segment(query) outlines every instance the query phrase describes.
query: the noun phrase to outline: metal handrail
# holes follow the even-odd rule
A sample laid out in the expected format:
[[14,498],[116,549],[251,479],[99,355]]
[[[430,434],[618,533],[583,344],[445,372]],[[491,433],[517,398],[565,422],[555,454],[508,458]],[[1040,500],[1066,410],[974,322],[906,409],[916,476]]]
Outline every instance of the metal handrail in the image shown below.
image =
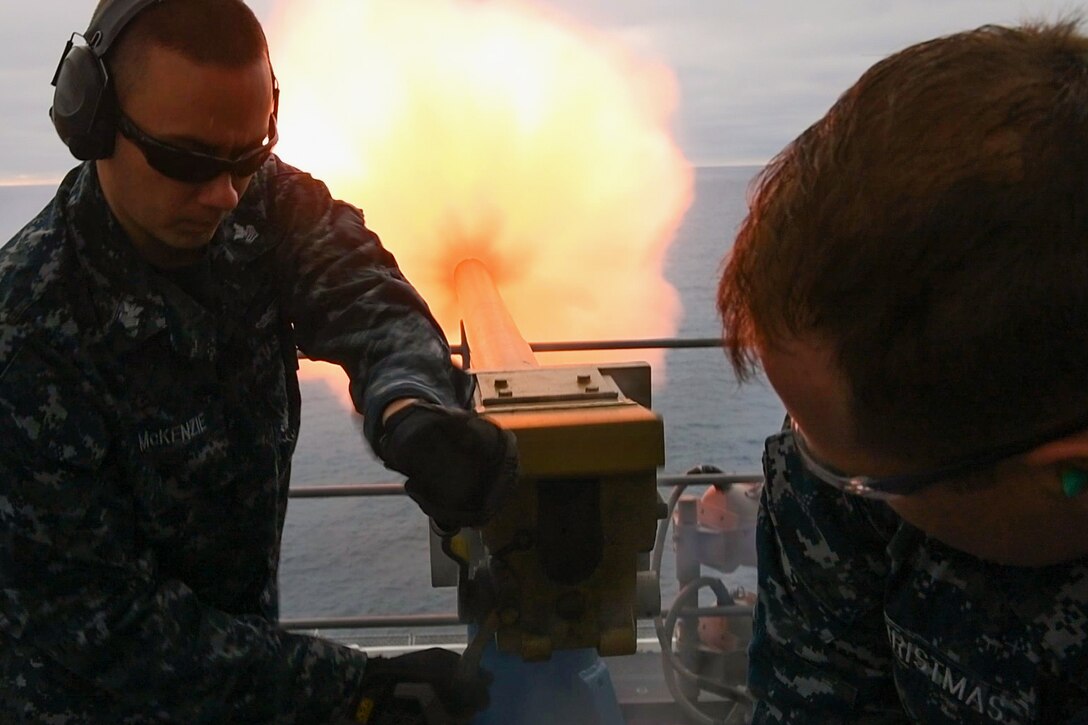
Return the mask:
[[[722,339],[714,337],[702,337],[698,338],[661,338],[598,340],[531,342],[527,343],[533,352],[569,352],[603,350],[675,349],[722,348]],[[466,346],[462,343],[450,345],[451,354],[462,355]],[[297,355],[301,359],[306,359],[306,355],[300,350]]]
[[[719,338],[649,338],[647,339],[601,340],[535,342],[527,343],[533,352],[556,352],[635,349],[677,349],[720,348],[723,341]],[[463,354],[464,344],[451,345],[451,352],[455,354]]]
[[[291,630],[348,629],[375,629],[386,628],[464,626],[468,623],[459,620],[457,613],[429,613],[409,615],[364,615],[349,617],[304,618],[281,620],[280,627]],[[708,616],[747,617],[751,615],[752,606],[744,604],[700,607],[681,607],[679,616]],[[667,617],[671,609],[662,608],[661,617]]]
[[[361,483],[305,486],[292,487],[289,491],[289,498],[322,498],[360,496],[390,496],[405,495],[404,484],[397,482]],[[722,474],[702,474],[658,475],[657,486],[665,488],[681,485],[717,485],[721,486],[761,481],[764,477],[758,473]]]
[[338,629],[364,629],[439,626],[453,626],[461,624],[456,613],[426,613],[410,615],[364,615],[348,617],[306,618],[280,620],[280,626],[286,629],[295,630]]
[[[424,613],[409,615],[364,615],[349,617],[302,618],[281,620],[280,625],[289,630],[349,629],[370,629],[404,627],[450,626],[463,625],[456,613]],[[292,488],[289,492],[291,498],[320,498],[324,497],[404,495],[403,483],[362,483]],[[698,473],[678,475],[659,475],[657,481],[659,487],[746,484],[764,481],[762,474],[754,473],[728,474]],[[685,616],[717,615],[722,616],[748,616],[752,608],[746,605],[733,605],[722,607],[685,608],[681,610]],[[667,616],[668,609],[662,611],[662,616]]]

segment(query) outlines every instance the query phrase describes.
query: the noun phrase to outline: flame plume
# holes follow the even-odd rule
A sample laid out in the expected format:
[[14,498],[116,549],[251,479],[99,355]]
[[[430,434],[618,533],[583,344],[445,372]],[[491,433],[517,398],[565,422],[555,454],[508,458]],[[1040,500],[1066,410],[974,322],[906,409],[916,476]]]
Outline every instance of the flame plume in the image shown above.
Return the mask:
[[[279,3],[269,24],[270,45],[282,90],[280,156],[324,180],[336,195],[360,206],[454,343],[460,338],[452,272],[460,260],[477,257],[487,266],[524,338],[529,341],[658,337],[673,335],[681,311],[677,293],[663,277],[664,254],[692,198],[692,170],[670,136],[669,123],[676,101],[676,82],[667,67],[635,57],[616,41],[531,4],[510,0],[310,0]],[[660,371],[663,355],[653,351],[581,354],[577,359],[650,359]],[[575,360],[575,356],[540,356],[543,364]]]

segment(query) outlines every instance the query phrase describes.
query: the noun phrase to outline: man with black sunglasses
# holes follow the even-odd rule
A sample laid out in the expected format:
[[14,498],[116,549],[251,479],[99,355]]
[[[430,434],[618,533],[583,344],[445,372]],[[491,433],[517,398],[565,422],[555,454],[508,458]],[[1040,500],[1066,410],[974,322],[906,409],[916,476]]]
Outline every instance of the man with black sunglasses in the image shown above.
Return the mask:
[[819,121],[778,154],[755,182],[750,208],[721,277],[718,300],[728,353],[741,380],[761,368],[789,412],[784,430],[766,440],[765,485],[758,527],[759,585],[748,680],[757,702],[753,723],[1088,723],[1088,253],[1088,40],[1073,21],[1011,28],[987,27],[914,45],[875,64]]
[[367,438],[389,466],[407,475],[406,491],[444,529],[479,525],[490,517],[517,476],[514,437],[466,410],[472,381],[451,364],[449,346],[426,306],[354,206],[331,198],[324,185],[273,155],[279,94],[261,25],[241,0],[101,0],[87,32],[68,43],[57,70],[52,118],[60,137],[83,163],[67,174],[52,202],[0,251],[0,723],[276,722],[317,723],[378,720],[401,683],[430,685],[443,709],[454,718],[467,718],[488,703],[486,676],[460,669],[456,654],[436,648],[389,659],[278,629],[277,573],[292,457],[300,424],[296,351],[344,366]]

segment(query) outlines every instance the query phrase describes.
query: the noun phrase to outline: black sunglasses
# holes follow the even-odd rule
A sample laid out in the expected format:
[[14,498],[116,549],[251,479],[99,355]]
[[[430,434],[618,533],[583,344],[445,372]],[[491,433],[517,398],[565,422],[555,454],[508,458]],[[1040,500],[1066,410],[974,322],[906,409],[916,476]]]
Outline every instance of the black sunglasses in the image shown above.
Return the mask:
[[275,113],[270,117],[267,141],[262,145],[229,159],[180,148],[157,139],[143,132],[122,111],[118,119],[118,129],[123,136],[133,142],[140,150],[151,167],[168,178],[187,183],[204,183],[226,173],[239,177],[253,175],[268,158],[278,140]]

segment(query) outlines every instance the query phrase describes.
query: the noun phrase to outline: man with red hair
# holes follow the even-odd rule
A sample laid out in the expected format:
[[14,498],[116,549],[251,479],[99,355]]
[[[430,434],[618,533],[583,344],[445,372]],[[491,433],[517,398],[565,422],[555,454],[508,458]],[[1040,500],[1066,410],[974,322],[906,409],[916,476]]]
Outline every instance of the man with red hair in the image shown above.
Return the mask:
[[766,482],[758,528],[759,586],[748,682],[757,701],[754,723],[1065,723],[1088,715],[1088,433],[1088,42],[1073,21],[1011,28],[986,27],[914,45],[875,64],[824,116],[776,157],[762,173],[720,283],[719,301],[728,352],[741,379],[761,367],[788,410],[787,426],[767,441],[764,459]]

